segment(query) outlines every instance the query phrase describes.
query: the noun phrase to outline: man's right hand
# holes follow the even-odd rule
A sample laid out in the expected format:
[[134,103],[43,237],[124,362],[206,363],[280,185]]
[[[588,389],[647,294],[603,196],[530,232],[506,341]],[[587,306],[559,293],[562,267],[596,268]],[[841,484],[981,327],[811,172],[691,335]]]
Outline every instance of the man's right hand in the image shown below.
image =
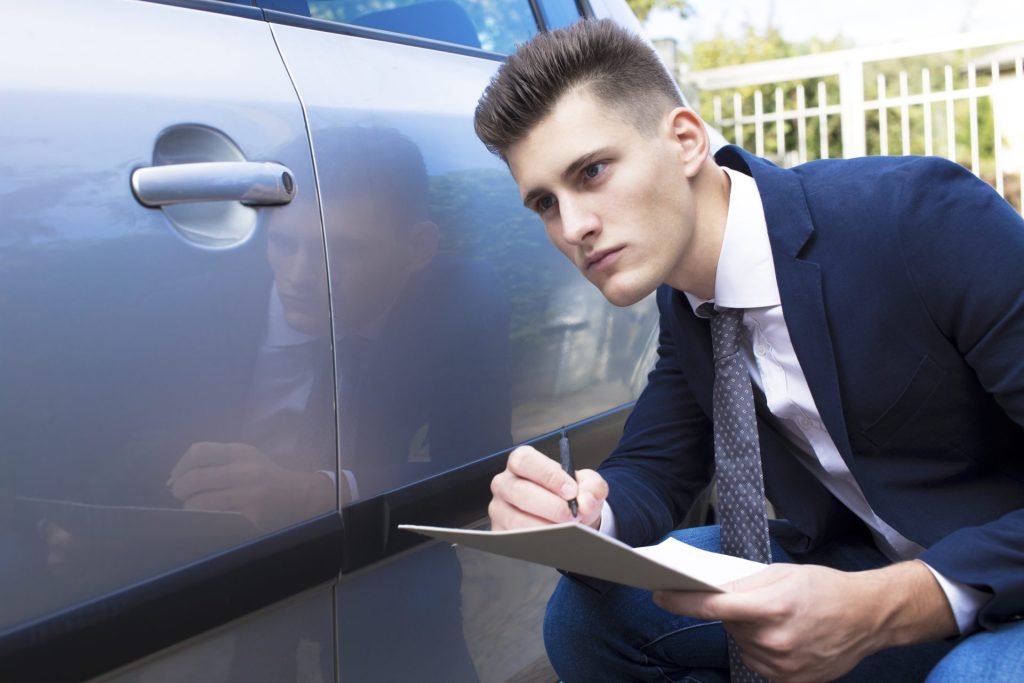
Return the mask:
[[493,478],[491,485],[492,497],[489,509],[492,530],[516,529],[570,521],[574,520],[567,503],[575,497],[578,504],[578,522],[599,529],[603,504],[608,492],[608,485],[597,472],[587,469],[577,471],[575,482],[556,462],[530,446],[520,446],[510,453],[505,470]]

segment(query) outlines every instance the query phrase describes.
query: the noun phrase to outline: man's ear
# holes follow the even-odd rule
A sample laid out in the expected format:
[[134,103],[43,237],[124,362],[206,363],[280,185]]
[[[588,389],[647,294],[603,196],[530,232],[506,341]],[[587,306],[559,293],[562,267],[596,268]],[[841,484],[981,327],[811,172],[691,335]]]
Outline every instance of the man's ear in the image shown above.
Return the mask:
[[422,221],[412,226],[409,238],[412,258],[411,270],[415,271],[420,269],[432,260],[437,252],[440,239],[440,232],[438,227],[433,221]]
[[710,139],[702,119],[691,109],[687,107],[677,107],[670,112],[667,118],[668,134],[675,147],[675,151],[686,175],[689,179],[695,177],[702,167],[710,152]]

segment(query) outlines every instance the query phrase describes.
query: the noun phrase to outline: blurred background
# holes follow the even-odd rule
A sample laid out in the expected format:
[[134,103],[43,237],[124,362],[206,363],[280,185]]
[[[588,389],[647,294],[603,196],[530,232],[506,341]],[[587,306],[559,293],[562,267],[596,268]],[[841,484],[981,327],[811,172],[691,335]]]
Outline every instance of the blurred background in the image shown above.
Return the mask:
[[1024,166],[1024,4],[982,0],[940,0],[924,5],[906,0],[867,0],[856,3],[817,3],[806,0],[732,0],[631,0],[630,4],[695,108],[730,141],[785,166],[819,158],[890,154],[938,155],[959,162],[993,186],[1020,212],[1022,203],[1021,171]]

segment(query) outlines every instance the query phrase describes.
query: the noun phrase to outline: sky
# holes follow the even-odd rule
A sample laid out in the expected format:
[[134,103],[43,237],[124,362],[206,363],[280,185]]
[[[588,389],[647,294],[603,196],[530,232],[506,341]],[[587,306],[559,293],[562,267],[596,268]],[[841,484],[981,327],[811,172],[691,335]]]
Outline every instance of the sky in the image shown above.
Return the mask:
[[1010,26],[1024,26],[1024,2],[1017,0],[860,0],[842,3],[831,0],[690,0],[693,11],[689,18],[681,21],[675,13],[654,10],[644,26],[650,39],[672,37],[685,49],[694,42],[713,37],[719,28],[728,36],[738,37],[745,22],[761,29],[770,22],[777,26],[787,41],[802,42],[814,37],[830,39],[841,33],[854,47],[899,42],[925,36],[949,35],[964,32],[1004,29]]

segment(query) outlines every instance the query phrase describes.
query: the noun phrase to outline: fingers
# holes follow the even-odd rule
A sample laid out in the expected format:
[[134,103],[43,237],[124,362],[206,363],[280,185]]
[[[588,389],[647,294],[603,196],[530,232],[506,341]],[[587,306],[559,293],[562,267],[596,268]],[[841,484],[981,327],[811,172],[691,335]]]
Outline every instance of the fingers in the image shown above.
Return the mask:
[[245,463],[235,463],[225,466],[196,468],[185,471],[177,478],[172,480],[169,490],[178,500],[186,500],[200,493],[240,487],[255,480],[256,475],[255,468],[247,467]]
[[779,610],[771,597],[771,592],[754,587],[749,590],[736,589],[740,582],[735,582],[728,592],[672,591],[654,591],[653,596],[654,602],[661,608],[673,613],[686,615],[707,621],[740,622],[763,622],[777,617]]
[[493,529],[514,529],[570,521],[572,517],[566,498],[543,487],[532,481],[518,477],[507,470],[492,479],[491,489],[493,496],[489,511]]
[[518,478],[532,482],[549,491],[560,495],[565,500],[569,500],[577,494],[577,486],[576,481],[561,469],[560,465],[537,450],[529,446],[522,446],[513,450],[508,459],[506,470]]
[[492,480],[491,489],[493,497],[489,510],[492,526],[494,530],[522,528],[574,520],[567,502],[576,497],[579,507],[579,521],[593,525],[598,518],[607,494],[607,483],[595,472],[586,469],[577,472],[578,482],[564,472],[557,463],[532,447],[524,446],[516,449],[510,454],[505,470]]
[[550,524],[552,520],[536,516],[523,511],[498,498],[493,498],[488,508],[488,514],[491,520],[491,529],[495,531],[528,528]]
[[257,450],[248,444],[234,443],[206,442],[199,442],[191,445],[172,470],[168,482],[168,486],[186,471],[196,468],[230,464],[240,458],[248,457]]
[[689,591],[654,591],[651,596],[655,604],[663,610],[677,614],[689,616],[705,621],[722,621],[721,608],[716,598],[722,594],[709,592]]
[[48,520],[44,520],[40,530],[46,540],[48,556],[47,561],[50,566],[66,564],[70,553],[74,548],[74,540],[70,533],[56,524]]
[[656,605],[667,611],[694,617],[706,621],[742,622],[759,620],[771,615],[773,610],[764,604],[763,596],[752,594],[715,593],[688,591],[658,591],[653,594]]
[[577,498],[580,522],[596,527],[600,524],[600,516],[609,491],[607,482],[594,470],[584,469],[576,472],[578,487]]
[[199,493],[188,498],[183,504],[183,509],[196,511],[241,512],[245,514],[250,500],[246,494],[235,489]]
[[[652,594],[655,604],[669,612],[688,615],[700,620],[712,622],[720,621],[725,629],[741,647],[743,662],[748,669],[776,681],[778,669],[774,668],[775,660],[779,655],[779,650],[770,647],[775,631],[770,627],[771,621],[765,620],[764,596],[753,597],[743,594],[738,601],[735,594],[685,591],[657,591]],[[769,647],[762,643],[769,638]]]

